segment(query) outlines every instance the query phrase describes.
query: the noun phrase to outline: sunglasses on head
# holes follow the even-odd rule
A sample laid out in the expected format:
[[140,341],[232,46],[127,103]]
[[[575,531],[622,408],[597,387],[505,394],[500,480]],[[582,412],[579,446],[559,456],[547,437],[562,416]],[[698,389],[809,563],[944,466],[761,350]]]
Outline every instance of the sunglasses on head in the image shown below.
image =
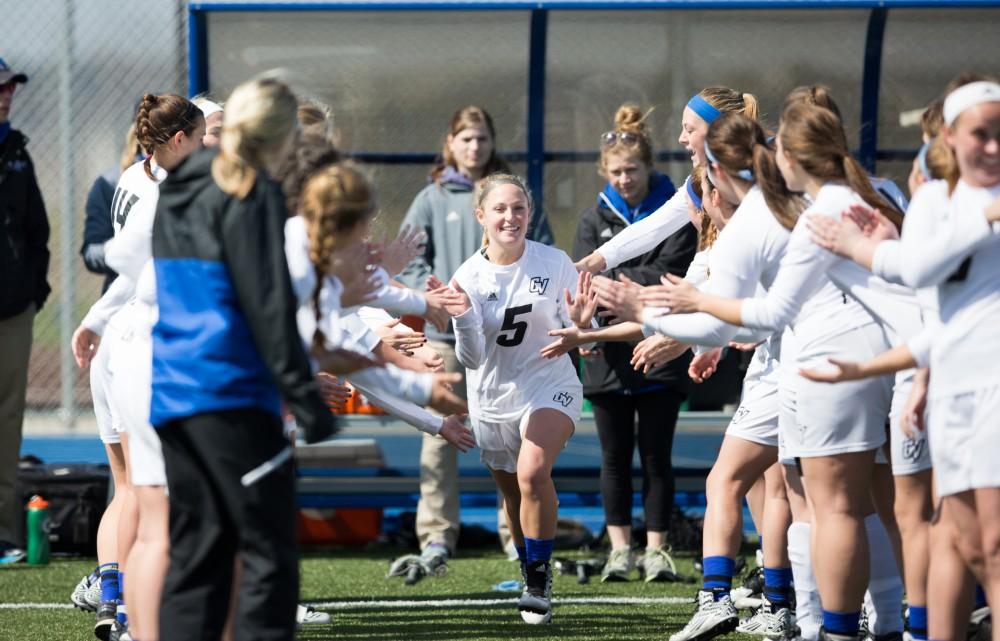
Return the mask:
[[609,131],[601,134],[601,145],[607,147],[612,146],[619,141],[626,146],[636,146],[640,140],[638,134],[627,132]]

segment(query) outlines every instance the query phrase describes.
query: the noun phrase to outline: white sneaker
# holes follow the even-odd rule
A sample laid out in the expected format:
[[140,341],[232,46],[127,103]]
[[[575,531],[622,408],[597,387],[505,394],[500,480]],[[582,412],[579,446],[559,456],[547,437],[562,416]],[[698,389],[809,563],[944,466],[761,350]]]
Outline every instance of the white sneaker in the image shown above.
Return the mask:
[[522,617],[525,622],[533,625],[550,623],[552,614],[552,576],[551,563],[546,561],[538,561],[525,564],[525,570],[526,585],[518,603],[518,608]]
[[967,641],[990,641],[992,634],[991,611],[988,605],[973,611],[970,617],[967,632]]
[[770,605],[765,598],[764,605],[751,616],[745,619],[737,626],[736,631],[742,633],[766,637],[770,639],[789,639],[798,636],[798,629],[794,622],[792,614],[788,608],[781,608],[776,612],[772,612]]
[[669,637],[669,641],[705,641],[719,635],[733,631],[739,623],[737,612],[728,594],[723,595],[719,600],[715,600],[715,594],[709,590],[699,590],[697,597],[697,608],[691,619],[683,629]]
[[99,578],[92,575],[86,575],[77,584],[72,593],[70,598],[75,607],[88,612],[96,612],[97,608],[100,604],[102,595]]
[[325,624],[331,623],[331,616],[327,613],[316,610],[310,606],[300,604],[297,606],[296,621],[298,625]]

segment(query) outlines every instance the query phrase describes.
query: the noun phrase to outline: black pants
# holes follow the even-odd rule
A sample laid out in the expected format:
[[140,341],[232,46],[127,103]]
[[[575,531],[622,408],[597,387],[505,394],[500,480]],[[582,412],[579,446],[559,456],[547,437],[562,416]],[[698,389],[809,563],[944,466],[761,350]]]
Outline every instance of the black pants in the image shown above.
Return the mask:
[[245,640],[291,641],[295,634],[295,616],[299,585],[294,470],[290,460],[249,487],[241,486],[241,477],[288,446],[279,417],[266,412],[248,409],[209,413],[174,421],[158,430],[162,443],[169,489],[170,566],[165,580],[160,615],[160,641],[217,641],[222,632],[230,600],[235,555],[239,553],[243,568],[234,627],[234,639]]
[[674,501],[675,483],[671,461],[673,440],[680,406],[684,399],[684,394],[665,390],[633,395],[623,395],[611,393],[596,394],[588,397],[592,404],[602,451],[602,464],[600,482],[607,525],[631,526],[632,489],[632,459],[637,436],[643,478],[642,495],[647,531],[664,532],[668,530]]

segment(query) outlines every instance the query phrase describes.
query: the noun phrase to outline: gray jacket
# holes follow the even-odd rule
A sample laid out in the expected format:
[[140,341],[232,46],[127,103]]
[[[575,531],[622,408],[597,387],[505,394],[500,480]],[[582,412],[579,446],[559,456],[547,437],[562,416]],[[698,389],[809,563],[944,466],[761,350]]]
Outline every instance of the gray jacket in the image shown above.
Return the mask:
[[[398,276],[398,280],[407,286],[422,291],[425,287],[427,278],[432,274],[447,284],[461,265],[481,247],[483,231],[475,217],[474,194],[473,189],[467,185],[456,182],[435,182],[428,185],[418,193],[405,216],[403,224],[424,229],[428,235],[423,254],[412,261]],[[548,244],[553,244],[553,237],[547,221],[539,211],[535,213],[527,238]],[[428,323],[424,330],[430,340],[454,342],[454,335],[450,325],[445,333],[440,333]]]

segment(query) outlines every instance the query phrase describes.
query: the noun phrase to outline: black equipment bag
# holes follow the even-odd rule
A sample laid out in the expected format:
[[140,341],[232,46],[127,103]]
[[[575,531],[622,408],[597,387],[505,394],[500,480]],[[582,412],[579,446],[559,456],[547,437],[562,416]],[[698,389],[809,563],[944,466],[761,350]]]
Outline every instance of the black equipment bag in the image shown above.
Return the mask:
[[66,464],[43,464],[32,456],[19,464],[16,495],[23,510],[17,526],[17,543],[23,546],[26,542],[26,507],[32,495],[39,495],[49,502],[51,552],[56,553],[66,553],[96,556],[97,529],[109,498],[110,473],[108,465],[70,463]]

